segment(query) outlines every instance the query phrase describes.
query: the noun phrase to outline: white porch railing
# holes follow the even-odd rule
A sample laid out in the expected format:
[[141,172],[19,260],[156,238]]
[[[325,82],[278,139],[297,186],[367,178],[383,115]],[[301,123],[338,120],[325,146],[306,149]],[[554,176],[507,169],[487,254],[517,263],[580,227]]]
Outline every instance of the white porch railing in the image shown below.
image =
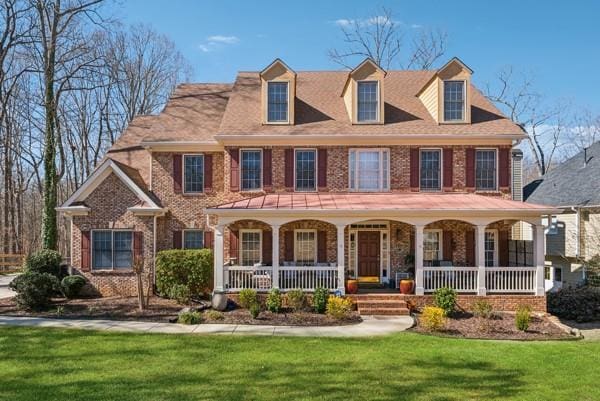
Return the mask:
[[283,291],[295,289],[301,289],[309,291],[313,291],[317,288],[321,287],[331,290],[337,289],[337,284],[338,274],[337,267],[321,266],[285,266],[280,267],[279,284],[279,288]]
[[[485,267],[485,287],[487,293],[535,293],[536,285],[536,267]],[[475,293],[478,291],[478,277],[479,273],[477,267],[423,267],[424,292],[432,292],[441,287],[449,287],[454,289],[458,292]]]
[[458,292],[477,292],[478,274],[478,267],[423,267],[424,292],[432,292],[441,287],[448,287],[452,288]]
[[234,266],[224,265],[224,279],[226,288],[230,291],[239,291],[243,289],[253,289],[257,291],[267,291],[272,288],[272,273],[273,271],[271,266],[263,266],[259,267],[249,266]]
[[535,293],[536,285],[536,267],[491,267],[486,269],[486,289],[488,293]]
[[[317,288],[322,287],[331,290],[336,290],[338,287],[338,266],[280,266],[278,270],[279,274],[279,287],[281,291],[286,291],[294,289],[301,289],[307,291],[313,291]],[[273,278],[273,268],[270,266],[236,266],[224,265],[224,280],[226,291],[235,292],[245,289],[253,289],[257,291],[268,291],[274,287]]]

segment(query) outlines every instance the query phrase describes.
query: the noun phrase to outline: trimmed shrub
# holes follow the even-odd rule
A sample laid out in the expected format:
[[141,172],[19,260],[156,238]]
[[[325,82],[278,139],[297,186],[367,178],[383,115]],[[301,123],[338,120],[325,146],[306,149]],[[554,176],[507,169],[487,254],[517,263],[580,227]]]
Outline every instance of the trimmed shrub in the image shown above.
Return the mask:
[[76,275],[70,275],[72,276],[67,276],[62,279],[61,284],[62,293],[69,299],[76,298],[79,294],[86,283],[84,277]]
[[259,304],[257,292],[255,290],[251,289],[242,289],[239,293],[239,304],[242,308],[246,309],[250,309],[251,305]]
[[336,319],[340,320],[346,318],[351,313],[353,306],[352,300],[348,298],[342,297],[329,297],[327,301],[326,314]]
[[429,306],[424,307],[421,315],[419,321],[426,329],[433,331],[440,331],[444,329],[446,325],[446,314],[445,310],[439,307]]
[[60,277],[61,272],[60,265],[63,257],[57,251],[45,249],[28,255],[24,263],[24,270],[39,273],[46,273],[51,274],[56,277]]
[[18,306],[27,309],[37,309],[47,306],[52,295],[60,290],[60,284],[57,278],[51,274],[47,273],[39,273],[31,271],[28,271],[18,276],[9,284],[9,288],[18,293],[15,298]]
[[254,319],[258,318],[258,317],[260,313],[260,307],[259,303],[255,303],[250,306],[249,310],[252,317]]
[[202,317],[201,313],[194,311],[187,311],[189,312],[184,312],[179,314],[177,322],[181,324],[192,325],[201,323],[202,319]]
[[491,304],[487,301],[485,300],[479,300],[474,303],[473,308],[473,312],[476,317],[480,317],[485,319],[489,319],[494,316],[493,315],[493,308]]
[[274,313],[278,313],[281,310],[282,306],[282,298],[279,289],[275,288],[274,288],[270,290],[266,300],[266,306],[269,311]]
[[189,287],[183,284],[175,284],[170,289],[168,297],[175,300],[182,305],[186,305],[190,304],[191,300],[191,295]]
[[313,305],[315,312],[321,314],[326,311],[327,303],[329,296],[329,291],[325,288],[320,287],[315,289],[313,296]]
[[299,311],[303,309],[305,305],[306,299],[304,292],[300,289],[295,289],[287,292],[287,302],[290,307],[295,311]]
[[584,322],[600,320],[600,288],[592,286],[582,286],[584,287],[562,289],[557,292],[552,292],[547,294],[547,299],[548,311],[552,314],[562,318],[573,320],[580,322]]
[[529,327],[531,320],[531,307],[527,305],[520,305],[517,310],[515,320],[516,328],[520,331],[527,331]]
[[443,287],[438,289],[434,293],[434,302],[436,306],[444,310],[445,316],[448,316],[453,313],[455,309],[456,303],[457,294],[455,290],[449,287]]
[[224,318],[224,316],[222,312],[216,310],[212,310],[212,309],[205,312],[207,318],[211,320],[223,320]]
[[[211,250],[207,249],[199,250],[167,250],[159,252],[156,259],[156,286],[159,294],[182,303],[189,303],[189,299],[194,296],[202,295],[210,292],[212,283],[213,267],[213,255]],[[182,290],[183,286],[187,290]]]

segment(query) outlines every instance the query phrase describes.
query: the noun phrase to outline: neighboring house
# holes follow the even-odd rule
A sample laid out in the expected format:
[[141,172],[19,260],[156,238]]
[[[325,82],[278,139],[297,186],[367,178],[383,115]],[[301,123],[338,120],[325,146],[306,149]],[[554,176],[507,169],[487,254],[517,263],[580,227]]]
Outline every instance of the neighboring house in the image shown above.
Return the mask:
[[600,253],[600,186],[597,182],[600,178],[600,141],[549,171],[543,178],[530,183],[523,189],[526,202],[552,206],[560,209],[562,213],[552,218],[548,225],[546,237],[546,278],[553,283],[553,287],[573,286],[583,282],[585,275],[583,262]]
[[[343,292],[345,279],[357,278],[362,282],[388,283],[411,269],[414,260],[417,296],[450,285],[461,292],[481,295],[507,292],[543,296],[543,216],[558,212],[553,208],[511,200],[512,171],[520,171],[520,156],[512,160],[512,145],[525,137],[523,131],[500,113],[471,83],[471,70],[455,57],[438,71],[384,71],[368,58],[352,71],[318,71],[296,72],[278,59],[260,72],[240,72],[233,84],[180,84],[160,115],[136,118],[109,152],[106,159],[59,210],[71,217],[73,266],[84,274],[103,294],[134,293],[135,281],[130,268],[134,255],[142,255],[151,270],[156,252],[167,248],[214,248],[214,290],[234,293],[245,287],[259,290],[325,287]],[[511,228],[518,220],[532,223],[535,232],[533,257],[510,264]]]

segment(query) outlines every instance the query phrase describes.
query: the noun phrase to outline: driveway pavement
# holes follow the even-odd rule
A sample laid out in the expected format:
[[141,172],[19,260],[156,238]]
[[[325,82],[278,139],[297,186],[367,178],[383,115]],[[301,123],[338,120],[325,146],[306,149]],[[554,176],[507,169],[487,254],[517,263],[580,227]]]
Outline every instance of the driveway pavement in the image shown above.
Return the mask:
[[561,324],[562,323],[572,328],[575,328],[579,330],[583,336],[584,340],[600,341],[600,322],[577,323],[577,322],[565,320],[561,320]]
[[312,327],[290,326],[247,325],[225,324],[210,324],[188,325],[132,321],[95,320],[75,319],[62,319],[0,316],[0,326],[18,326],[88,329],[104,331],[162,333],[193,334],[257,335],[274,336],[340,337],[363,337],[384,335],[403,331],[411,327],[415,321],[409,316],[388,317],[380,316],[369,316],[363,317],[363,322],[354,325],[342,326],[322,326]]
[[0,275],[0,298],[6,298],[11,297],[15,295],[15,292],[9,289],[8,284],[19,274],[10,274],[6,275]]

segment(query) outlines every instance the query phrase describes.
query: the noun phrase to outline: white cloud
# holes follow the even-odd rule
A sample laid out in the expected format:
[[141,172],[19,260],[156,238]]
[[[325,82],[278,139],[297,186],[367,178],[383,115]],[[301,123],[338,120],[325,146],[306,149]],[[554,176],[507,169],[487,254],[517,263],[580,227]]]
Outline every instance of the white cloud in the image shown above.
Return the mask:
[[206,38],[207,42],[210,43],[234,44],[239,42],[239,38],[235,36],[214,35]]
[[335,21],[334,20],[334,24],[340,26],[348,26],[354,23],[354,20],[348,19],[339,19]]
[[232,35],[231,36],[223,35],[212,35],[205,38],[204,42],[198,45],[199,50],[206,53],[214,51],[222,47],[222,46],[238,44],[241,40],[237,37]]

